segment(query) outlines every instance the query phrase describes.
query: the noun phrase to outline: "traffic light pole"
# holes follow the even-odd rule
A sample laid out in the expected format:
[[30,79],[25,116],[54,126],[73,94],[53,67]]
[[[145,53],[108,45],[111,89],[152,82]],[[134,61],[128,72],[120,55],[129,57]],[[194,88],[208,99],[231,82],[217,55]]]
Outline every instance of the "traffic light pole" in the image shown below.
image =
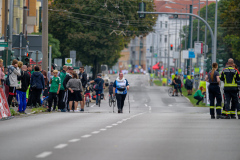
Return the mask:
[[212,40],[212,52],[213,50],[212,57],[212,63],[216,62],[216,53],[215,46],[216,48],[215,44],[215,40],[212,28],[210,26],[204,19],[197,15],[190,13],[181,13],[165,12],[141,12],[139,11],[136,13],[141,14],[160,14],[175,15],[186,15],[196,17],[196,18],[201,20],[208,28],[210,32]]

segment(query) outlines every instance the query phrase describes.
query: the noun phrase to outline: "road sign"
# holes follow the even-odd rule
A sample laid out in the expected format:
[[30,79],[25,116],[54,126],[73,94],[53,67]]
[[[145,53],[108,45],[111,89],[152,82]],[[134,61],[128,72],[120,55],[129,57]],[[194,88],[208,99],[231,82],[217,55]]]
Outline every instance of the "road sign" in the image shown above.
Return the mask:
[[175,59],[179,59],[179,52],[174,52],[173,57]]
[[196,54],[202,54],[203,52],[203,43],[195,42],[194,46],[194,50]]
[[195,58],[195,54],[193,49],[190,49],[189,52],[189,58]]
[[65,58],[65,65],[68,66],[72,66],[72,58]]
[[34,62],[38,62],[42,61],[43,55],[41,51],[34,51],[33,53],[32,51],[31,58]]
[[8,47],[8,42],[0,42],[0,47]]

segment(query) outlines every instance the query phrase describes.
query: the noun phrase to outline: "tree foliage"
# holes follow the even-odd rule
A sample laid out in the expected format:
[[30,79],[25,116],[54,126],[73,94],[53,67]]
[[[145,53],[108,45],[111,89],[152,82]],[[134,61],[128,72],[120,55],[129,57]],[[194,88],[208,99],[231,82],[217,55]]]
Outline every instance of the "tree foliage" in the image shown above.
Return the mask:
[[224,38],[225,42],[229,45],[229,48],[232,54],[234,59],[238,61],[239,64],[240,60],[240,56],[239,54],[240,46],[240,0],[222,0],[220,5],[219,7],[221,14],[220,16],[223,22],[221,25],[222,28],[223,26],[225,33]]
[[[81,61],[84,65],[90,65],[94,67],[94,74],[97,72],[100,64],[108,64],[110,67],[114,65],[120,57],[120,52],[133,36],[146,35],[151,32],[156,20],[152,18],[152,15],[147,15],[145,19],[138,18],[138,3],[143,0],[77,0],[55,0],[49,7],[50,8],[49,17],[49,31],[55,38],[59,39],[61,43],[60,50],[62,54],[62,58],[68,58],[70,50],[77,50],[77,59]],[[153,2],[146,2],[148,11],[154,11]]]
[[[232,47],[230,43],[227,42],[229,41],[227,38],[227,33],[225,28],[220,25],[223,24],[224,24],[225,20],[221,18],[221,12],[222,11],[218,10],[218,22],[217,41],[217,59],[223,59],[223,64],[227,63],[228,58],[232,57],[231,47]],[[215,33],[214,29],[215,21],[215,9],[216,5],[215,3],[211,3],[208,7],[208,22],[214,33]],[[210,34],[210,32],[207,28],[207,44],[209,49],[208,51],[207,58],[211,59],[212,51],[212,38]],[[205,41],[205,25],[201,20],[200,22],[200,28],[199,41]],[[197,34],[198,20],[194,20],[193,23],[193,45],[194,47],[194,42],[197,41]],[[200,10],[200,16],[204,18],[205,20],[206,12],[206,6]],[[190,26],[184,26],[184,30],[185,32],[185,27],[187,27],[187,33],[184,33],[182,36],[183,37],[186,35],[184,34],[188,35],[188,27]],[[220,1],[218,6],[222,6],[223,5],[222,1]],[[183,44],[185,44],[185,42],[183,39]],[[237,58],[235,55],[233,58]],[[208,70],[210,69],[212,68],[208,68]],[[188,44],[188,39],[187,42]]]

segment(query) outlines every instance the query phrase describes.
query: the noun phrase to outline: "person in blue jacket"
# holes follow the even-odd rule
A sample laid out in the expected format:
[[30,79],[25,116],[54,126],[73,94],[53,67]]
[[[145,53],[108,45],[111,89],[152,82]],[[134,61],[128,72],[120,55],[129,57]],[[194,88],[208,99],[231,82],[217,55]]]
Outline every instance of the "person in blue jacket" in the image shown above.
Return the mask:
[[40,71],[39,67],[37,65],[34,69],[36,71],[31,75],[30,88],[31,92],[32,90],[32,103],[34,107],[36,107],[36,103],[39,103],[37,104],[41,105],[41,102],[40,97],[42,92],[45,87],[45,83],[43,75]]
[[114,81],[113,87],[113,91],[115,91],[116,96],[118,109],[118,113],[123,113],[123,108],[125,99],[127,94],[127,90],[129,90],[129,84],[127,80],[123,77],[123,73],[119,73],[119,77]]

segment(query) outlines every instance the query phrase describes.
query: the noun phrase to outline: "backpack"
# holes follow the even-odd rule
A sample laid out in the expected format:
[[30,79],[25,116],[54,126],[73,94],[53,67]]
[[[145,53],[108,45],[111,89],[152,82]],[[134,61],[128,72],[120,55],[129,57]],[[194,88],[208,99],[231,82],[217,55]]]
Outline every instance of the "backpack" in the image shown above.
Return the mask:
[[93,88],[95,91],[99,90],[99,85],[102,81],[102,79],[99,83],[94,85]]
[[[10,67],[8,67],[8,74],[6,79],[6,84],[7,86],[10,86],[10,80],[9,79],[9,75],[12,74],[13,70],[11,71],[11,68]],[[11,71],[11,72],[10,71]]]

